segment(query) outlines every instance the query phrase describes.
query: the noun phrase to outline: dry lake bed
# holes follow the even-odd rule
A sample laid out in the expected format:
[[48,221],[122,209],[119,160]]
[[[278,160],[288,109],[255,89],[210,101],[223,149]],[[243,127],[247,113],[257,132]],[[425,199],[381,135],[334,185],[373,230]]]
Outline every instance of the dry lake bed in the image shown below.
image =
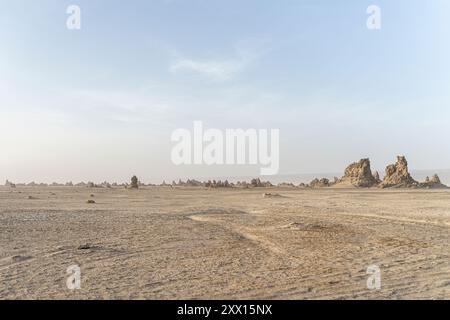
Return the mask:
[[[75,187],[0,187],[0,299],[319,299],[450,299],[450,190],[312,189],[282,188],[226,189],[147,187],[136,190]],[[68,266],[79,265],[81,273],[81,289],[72,291],[67,288]],[[369,266],[380,268],[380,289],[368,289]],[[262,197],[265,192],[278,193],[277,197]]]

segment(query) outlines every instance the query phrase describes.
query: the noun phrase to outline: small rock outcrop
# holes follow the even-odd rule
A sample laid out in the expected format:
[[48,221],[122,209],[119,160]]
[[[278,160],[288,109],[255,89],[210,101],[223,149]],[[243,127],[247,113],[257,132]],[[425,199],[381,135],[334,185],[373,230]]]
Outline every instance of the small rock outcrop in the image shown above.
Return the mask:
[[132,189],[137,189],[139,188],[139,184],[138,179],[136,176],[134,176],[131,178],[131,182],[130,187]]
[[438,175],[436,174],[431,177],[433,178],[426,177],[425,182],[419,184],[419,187],[423,188],[434,189],[448,188],[447,186],[442,183]]
[[335,184],[346,184],[351,185],[355,187],[365,188],[369,188],[375,186],[379,184],[379,176],[377,180],[376,172],[373,176],[370,165],[370,160],[366,158],[354,163],[350,164],[345,170],[344,176]]
[[405,188],[413,188],[419,186],[418,182],[413,179],[409,173],[408,168],[408,164],[404,156],[398,156],[396,164],[391,164],[386,167],[386,174],[380,187],[385,188],[396,187],[396,188],[400,187]]
[[209,182],[205,182],[201,184],[205,186],[205,187],[212,188],[228,188],[233,187],[233,184],[228,182],[228,180],[223,181],[219,180],[218,181],[214,180],[213,181],[209,180],[207,181]]
[[252,187],[272,187],[273,185],[268,181],[261,181],[260,178],[256,178],[251,180],[250,185]]
[[329,179],[323,178],[319,180],[320,179],[316,178],[309,183],[309,187],[314,188],[330,187],[330,183]]
[[283,182],[281,183],[280,183],[276,186],[279,187],[284,187],[295,188],[295,185],[292,183],[287,182]]
[[16,188],[16,185],[13,183],[7,180],[6,179],[5,185],[6,187],[15,188]]

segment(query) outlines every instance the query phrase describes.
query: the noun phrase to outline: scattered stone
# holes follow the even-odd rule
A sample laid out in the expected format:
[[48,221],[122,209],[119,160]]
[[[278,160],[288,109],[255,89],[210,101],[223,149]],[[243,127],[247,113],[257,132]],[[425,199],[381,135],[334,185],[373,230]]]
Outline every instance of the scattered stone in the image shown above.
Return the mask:
[[87,243],[87,244],[80,245],[78,248],[78,250],[88,250],[92,248],[93,248],[92,244]]
[[276,193],[263,193],[263,198],[270,198],[283,197],[280,194]]
[[32,259],[32,256],[28,256],[16,255],[18,256],[14,256],[11,258],[13,262],[20,262]]
[[87,203],[90,204],[95,204],[96,202],[95,201],[91,199],[92,200],[87,200]]

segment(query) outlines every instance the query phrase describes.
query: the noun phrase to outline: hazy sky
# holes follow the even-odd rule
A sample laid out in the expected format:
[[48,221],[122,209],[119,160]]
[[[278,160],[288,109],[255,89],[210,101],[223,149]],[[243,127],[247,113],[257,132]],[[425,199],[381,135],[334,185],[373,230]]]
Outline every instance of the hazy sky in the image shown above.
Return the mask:
[[[374,168],[382,169],[399,154],[405,154],[414,169],[448,169],[450,165],[450,5],[448,0],[418,1],[222,0],[150,0],[144,1],[62,0],[0,0],[0,180],[31,181],[127,180],[135,173],[144,181],[156,182],[187,177],[252,175],[259,173],[259,166],[174,166],[170,160],[171,132],[178,128],[192,128],[193,120],[200,120],[209,128],[280,128],[280,173],[341,172],[349,162],[370,156]],[[382,15],[382,29],[377,31],[368,31],[366,8],[372,4],[379,5]],[[81,7],[81,30],[68,30],[66,9],[71,3]]]

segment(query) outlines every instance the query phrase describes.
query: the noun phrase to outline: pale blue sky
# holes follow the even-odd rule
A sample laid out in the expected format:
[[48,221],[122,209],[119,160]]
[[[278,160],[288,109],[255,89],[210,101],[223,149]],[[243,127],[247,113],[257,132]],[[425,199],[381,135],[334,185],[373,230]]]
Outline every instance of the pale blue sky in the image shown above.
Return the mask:
[[[137,173],[142,180],[156,182],[165,178],[240,175],[251,175],[259,172],[259,167],[175,167],[170,160],[170,133],[178,127],[191,128],[193,120],[202,120],[208,128],[280,128],[280,173],[340,172],[349,162],[370,156],[376,169],[382,169],[399,154],[406,154],[413,169],[450,169],[450,4],[449,0],[415,1],[226,0],[174,0],[122,1],[0,0],[0,178],[17,181],[124,180]],[[71,4],[79,5],[82,11],[81,30],[71,31],[66,28],[66,7]],[[382,30],[368,31],[366,8],[372,4],[379,5],[382,15]]]

